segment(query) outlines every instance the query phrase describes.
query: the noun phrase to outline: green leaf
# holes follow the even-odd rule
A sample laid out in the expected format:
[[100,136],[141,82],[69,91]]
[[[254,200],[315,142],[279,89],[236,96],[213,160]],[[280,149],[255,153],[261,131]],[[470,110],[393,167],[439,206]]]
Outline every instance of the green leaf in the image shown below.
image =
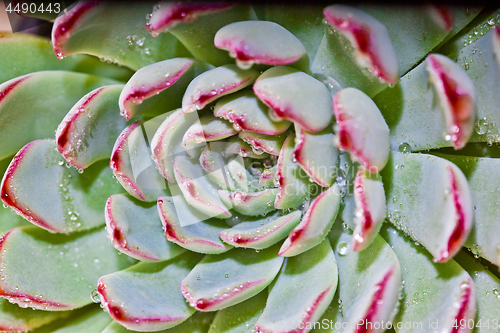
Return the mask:
[[252,84],[258,76],[259,72],[255,70],[245,70],[239,69],[235,64],[229,64],[206,71],[195,78],[190,82],[184,94],[182,101],[182,108],[184,112],[192,112],[203,109],[208,104],[223,96],[227,95],[240,90]]
[[123,88],[123,85],[113,85],[99,88],[87,94],[75,104],[59,125],[56,132],[57,149],[64,156],[65,160],[76,168],[81,169],[85,169],[96,161],[109,158],[116,138],[127,125],[127,121],[120,117],[118,105],[118,98]]
[[54,321],[60,321],[65,317],[69,316],[73,313],[69,311],[45,311],[23,308],[15,304],[10,303],[7,299],[2,298],[0,301],[0,330],[9,332],[16,331],[28,331]]
[[161,261],[173,258],[185,252],[183,249],[172,243],[167,241],[164,234],[156,203],[145,203],[123,194],[110,196],[106,203],[105,216],[108,235],[116,249],[136,259],[144,261]]
[[51,40],[30,34],[18,33],[11,34],[7,33],[0,33],[0,57],[2,61],[0,64],[0,83],[7,81],[20,76],[35,72],[49,70],[62,70],[85,73],[106,77],[121,81],[126,81],[133,73],[129,69],[108,64],[94,57],[83,55],[75,55],[59,61],[53,52]]
[[275,212],[263,217],[248,218],[236,225],[219,233],[220,238],[230,245],[237,247],[260,249],[267,248],[284,239],[293,228],[300,222],[301,211],[295,211],[285,215],[280,214],[280,212]]
[[266,105],[259,100],[251,91],[242,91],[223,98],[215,105],[214,112],[214,116],[221,117],[234,123],[234,127],[241,130],[254,132],[267,135],[275,135],[280,134],[287,130],[291,124],[289,121],[281,121],[277,122],[272,120],[268,113],[268,109]]
[[[230,122],[217,118],[211,114],[205,114],[186,131],[183,137],[182,144],[186,151],[191,157],[195,157],[195,153],[197,149],[204,141],[209,142],[218,141],[234,135],[238,133],[233,127]],[[209,149],[206,145],[204,149]]]
[[473,221],[473,199],[469,185],[464,175],[456,165],[444,159],[424,154],[405,154],[393,152],[387,167],[381,173],[384,184],[389,220],[411,238],[424,246],[433,256],[438,261],[442,262],[448,260],[462,247],[472,227]]
[[[248,157],[255,158],[254,155],[261,155],[267,153],[278,156],[286,139],[288,135],[288,131],[279,135],[266,135],[248,131],[241,131],[238,136],[246,143],[247,143],[252,147],[251,151],[255,154],[244,156],[244,151],[242,154],[243,157]],[[246,147],[241,147],[242,148],[244,149]],[[228,146],[228,150],[230,149]]]
[[[397,310],[398,304],[398,295],[401,289],[401,267],[396,255],[389,245],[378,235],[374,240],[364,251],[356,252],[349,248],[353,238],[344,229],[341,233],[340,223],[335,230],[330,233],[330,239],[334,248],[339,271],[339,298],[341,303],[343,322],[347,322],[351,331],[370,331],[370,325],[385,323],[392,320]],[[406,262],[410,265],[410,259]]]
[[[196,58],[212,64],[215,66],[220,66],[231,62],[231,60],[225,51],[217,49],[214,45],[214,39],[218,30],[231,23],[240,21],[255,20],[256,18],[253,8],[247,5],[234,5],[233,7],[206,15],[198,17],[195,22],[181,23],[169,29],[168,32],[177,37],[192,54]],[[153,12],[154,15],[159,12]]]
[[[495,111],[500,102],[500,90],[499,86],[500,80],[500,50],[495,51],[495,43],[494,39],[500,40],[498,30],[493,29],[472,44],[461,49],[457,61],[466,71],[476,88],[476,99],[477,103],[475,125],[470,142],[500,142],[500,116]],[[489,87],[485,90],[483,87]]]
[[181,282],[196,264],[201,256],[193,253],[189,253],[177,258],[158,263],[140,263],[122,271],[109,274],[101,277],[98,284],[98,290],[102,304],[111,317],[122,325],[129,329],[137,331],[156,331],[169,328],[178,325],[192,315],[196,311],[186,303],[179,287]]
[[[28,306],[38,309],[57,311],[78,308],[91,303],[90,292],[97,287],[97,279],[102,275],[123,269],[133,264],[134,260],[126,256],[120,256],[107,240],[105,230],[96,230],[68,235],[50,233],[37,227],[21,227],[13,229],[2,238],[0,251],[1,259],[0,266],[2,270],[0,282],[2,296],[22,306]],[[53,274],[47,271],[47,267],[56,272],[61,274]]]
[[144,66],[166,59],[182,56],[190,56],[190,54],[177,38],[168,33],[162,35],[155,39],[145,30],[146,16],[152,12],[153,2],[144,2],[117,6],[106,3],[93,3],[81,2],[55,20],[52,32],[52,40],[54,47],[54,52],[60,57],[81,53],[89,54],[108,59],[115,63],[128,67],[135,71]]
[[[497,306],[500,298],[499,294],[500,286],[500,279],[486,267],[482,265],[469,254],[464,251],[460,251],[456,256],[455,259],[470,275],[474,283],[474,287],[476,292],[476,301],[477,313],[475,318],[476,326],[475,332],[489,332],[487,325],[487,321],[494,323],[500,315],[500,308]],[[490,328],[494,331],[494,327]]]
[[169,193],[165,179],[155,170],[155,166],[151,158],[151,149],[148,143],[148,136],[144,134],[148,129],[152,131],[156,130],[168,114],[164,114],[146,122],[137,121],[126,127],[118,137],[112,150],[110,165],[114,175],[123,188],[131,195],[137,199],[150,202],[156,201],[158,197]]
[[49,140],[38,140],[30,143],[20,150],[11,162],[2,180],[1,197],[3,203],[14,209],[17,213],[31,222],[45,229],[55,232],[70,232],[90,229],[102,225],[104,221],[102,214],[105,200],[113,193],[121,192],[121,187],[113,181],[111,171],[107,166],[106,161],[96,163],[82,175],[74,169],[65,168],[63,158],[56,150],[56,144]]
[[61,71],[42,71],[13,79],[0,85],[0,158],[2,159],[15,153],[26,144],[31,141],[38,139],[53,138],[54,132],[61,121],[71,108],[87,93],[104,85],[116,84],[116,81],[83,74]]
[[[4,234],[6,232],[13,228],[21,226],[27,226],[32,225],[28,221],[21,216],[15,213],[14,209],[6,209],[10,207],[7,206],[2,209],[0,207],[0,233]],[[13,156],[9,157],[0,161],[0,174],[3,175],[7,169],[9,165],[12,160]]]
[[227,224],[223,221],[219,219],[211,218],[192,207],[187,203],[179,189],[171,188],[173,197],[160,197],[158,200],[158,210],[162,223],[166,238],[170,241],[178,245],[191,251],[202,253],[217,254],[225,252],[231,249],[231,246],[224,244],[219,237],[219,232],[227,228]]
[[138,115],[157,116],[181,106],[181,96],[189,86],[191,81],[201,73],[214,67],[210,65],[190,58],[176,58],[166,60],[145,66],[136,71],[125,86],[119,97],[119,105],[121,114],[128,120]]
[[240,191],[233,192],[229,191],[219,190],[219,195],[224,203],[228,206],[232,207],[238,213],[249,216],[255,216],[264,215],[274,210],[275,210],[274,203],[279,190],[274,188],[272,189],[267,189],[257,192],[248,193]]
[[401,301],[401,308],[394,320],[395,324],[403,322],[403,329],[398,330],[398,333],[418,331],[414,329],[404,329],[404,323],[419,323],[424,331],[428,330],[429,324],[438,322],[439,330],[453,331],[453,324],[460,324],[460,320],[474,319],[476,311],[476,293],[472,279],[454,260],[443,263],[434,263],[431,255],[422,248],[412,243],[398,231],[390,227],[380,233],[389,243],[396,254],[401,265],[401,272],[404,283]]
[[304,201],[308,194],[310,185],[306,174],[298,164],[292,160],[294,145],[294,135],[290,134],[286,139],[280,152],[277,167],[277,182],[279,186],[279,191],[274,204],[275,208],[280,209],[285,209],[294,207],[299,205]]
[[179,156],[175,158],[174,171],[176,181],[186,200],[190,205],[206,215],[221,218],[227,218],[231,217],[231,213],[229,211],[230,206],[228,206],[219,198],[217,188],[211,183],[201,167],[196,160],[189,159],[185,157]]
[[295,123],[295,130],[297,138],[293,154],[297,162],[306,173],[318,184],[323,187],[327,187],[331,186],[334,180],[336,170],[338,166],[338,150],[334,145],[334,136],[332,128],[328,127],[322,131],[317,133],[312,133],[308,132]]
[[[341,327],[344,322],[342,316],[342,305],[339,299],[339,292],[337,287],[337,292],[336,292],[332,301],[329,306],[326,310],[321,318],[316,322],[314,328],[310,331],[313,333],[341,333]],[[322,324],[326,322],[328,324]]]
[[277,278],[271,287],[265,310],[255,325],[257,330],[267,332],[285,332],[299,331],[312,324],[321,317],[332,300],[336,291],[338,279],[338,272],[335,258],[329,242],[325,240],[317,247],[292,258],[287,258]]
[[283,258],[276,255],[278,247],[274,246],[259,252],[252,249],[234,249],[226,253],[218,255],[208,255],[199,263],[195,267],[181,283],[181,290],[191,306],[201,311],[212,311],[219,310],[244,301],[260,292],[269,285],[278,273],[283,262]]
[[[207,332],[214,317],[215,313],[211,312],[206,313],[200,312],[196,312],[186,320],[180,324],[171,328],[163,330],[157,331],[159,333],[203,333]],[[100,333],[126,333],[130,331],[116,322],[112,322],[109,326]]]
[[176,110],[163,115],[162,117],[166,117],[159,127],[154,135],[151,139],[150,146],[153,153],[153,157],[157,168],[163,176],[171,183],[175,182],[174,169],[174,160],[176,156],[186,156],[188,155],[185,149],[181,145],[184,134],[194,123],[199,120],[198,112],[188,113],[184,113],[181,108]]
[[[227,147],[225,153],[229,155],[238,154],[243,157],[246,157],[254,159],[264,159],[269,157],[269,155],[263,151],[259,151],[266,149],[271,151],[271,148],[274,152],[273,155],[278,155],[279,150],[275,151],[273,146],[278,144],[281,140],[280,148],[285,137],[281,138],[278,136],[278,141],[271,141],[271,137],[263,139],[262,135],[258,136],[258,140],[251,140],[253,146],[243,141],[245,136],[248,136],[250,139],[249,132],[240,132],[239,137],[234,137],[230,138],[227,142]],[[262,142],[265,146],[260,146]]]
[[[57,320],[49,324],[32,331],[34,333],[70,333],[74,332],[85,333],[92,333],[99,332],[110,324],[112,320],[107,313],[102,310],[98,305],[90,305],[71,312],[71,315],[61,320]],[[51,312],[55,314],[59,312]]]
[[208,333],[255,333],[255,328],[254,326],[257,320],[261,315],[266,305],[267,295],[267,291],[262,291],[262,292],[247,300],[230,307],[217,311],[214,320],[211,325]]
[[295,122],[308,131],[313,133],[318,132],[326,128],[332,119],[333,112],[332,107],[332,98],[330,92],[324,84],[312,77],[291,67],[283,66],[277,66],[269,69],[259,76],[253,87],[254,92],[257,97],[270,108],[271,119],[278,120],[286,119]]
[[218,31],[214,38],[214,43],[217,48],[229,51],[229,55],[236,60],[237,65],[243,69],[249,69],[253,64],[278,65],[288,65],[298,62],[299,67],[304,64],[304,69],[308,69],[309,60],[304,47],[300,41],[290,32],[275,22],[253,20],[255,21],[237,22],[226,25]]
[[449,160],[454,163],[460,168],[467,178],[471,190],[472,200],[474,207],[474,224],[470,234],[464,245],[468,248],[475,254],[484,258],[496,265],[500,267],[500,258],[499,254],[500,238],[495,230],[497,228],[499,219],[498,211],[500,199],[500,184],[499,177],[497,176],[500,165],[500,159],[492,158],[481,158],[460,156],[444,155],[439,155]]
[[300,223],[292,230],[280,249],[279,255],[287,257],[295,256],[319,245],[325,238],[328,234],[334,223],[337,215],[340,204],[340,191],[338,185],[334,185],[320,194],[311,202]]

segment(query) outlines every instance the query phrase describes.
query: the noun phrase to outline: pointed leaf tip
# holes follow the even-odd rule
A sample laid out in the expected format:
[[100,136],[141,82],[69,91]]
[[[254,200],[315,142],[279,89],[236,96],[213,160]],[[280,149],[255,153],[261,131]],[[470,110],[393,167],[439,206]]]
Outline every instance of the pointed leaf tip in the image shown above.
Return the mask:
[[181,23],[190,23],[195,21],[200,16],[215,13],[222,10],[227,9],[233,6],[234,4],[222,2],[215,3],[192,2],[194,3],[186,2],[172,2],[160,1],[154,8],[151,17],[144,27],[156,38],[159,32],[165,32]]
[[335,141],[339,149],[350,151],[351,159],[359,161],[369,172],[378,173],[383,169],[389,159],[390,145],[390,131],[386,122],[379,109],[372,99],[360,90],[353,88],[346,88],[336,93],[333,102],[333,106],[337,123],[337,130]]
[[385,194],[382,181],[372,175],[361,167],[357,173],[354,182],[354,199],[356,204],[355,219],[356,226],[354,232],[352,247],[354,251],[360,251],[367,247],[373,241],[386,217],[387,211],[385,199]]
[[431,17],[438,25],[440,27],[447,32],[449,32],[453,29],[454,21],[454,15],[453,11],[449,7],[442,5],[427,5],[427,9]]
[[437,54],[430,54],[427,58],[427,71],[429,72],[431,81],[436,91],[446,119],[448,134],[445,139],[452,142],[455,149],[460,149],[464,147],[473,133],[476,107],[476,94],[473,82],[462,67],[445,56]]
[[494,32],[492,36],[493,40],[493,46],[495,55],[500,68],[500,26],[496,25],[498,26],[494,26],[493,29]]
[[285,66],[278,66],[269,69],[259,76],[253,87],[255,95],[264,103],[270,107],[271,119],[278,120],[286,119],[297,123],[308,131],[313,133],[318,132],[326,128],[330,122],[333,114],[331,94],[326,86],[315,78],[293,68]]
[[79,2],[70,10],[56,18],[52,30],[51,36],[54,52],[59,59],[62,59],[66,54],[64,49],[64,45],[73,32],[73,30],[77,28],[83,17],[95,7],[99,4],[97,0],[90,0],[88,1],[83,1]]
[[396,52],[388,34],[386,27],[381,23],[370,15],[360,10],[350,7],[342,5],[333,5],[325,8],[323,14],[327,21],[334,29],[338,29],[351,43],[355,49],[354,54],[356,61],[360,67],[367,68],[382,81],[391,84],[395,84],[399,78],[399,65]]
[[297,61],[306,54],[305,48],[300,41],[294,35],[284,28],[276,23],[265,21],[245,21],[243,22],[237,22],[227,25],[219,30],[215,35],[214,42],[215,46],[220,49],[229,51],[231,57],[236,58],[236,62],[240,68],[247,69],[254,64],[279,65],[287,65]]

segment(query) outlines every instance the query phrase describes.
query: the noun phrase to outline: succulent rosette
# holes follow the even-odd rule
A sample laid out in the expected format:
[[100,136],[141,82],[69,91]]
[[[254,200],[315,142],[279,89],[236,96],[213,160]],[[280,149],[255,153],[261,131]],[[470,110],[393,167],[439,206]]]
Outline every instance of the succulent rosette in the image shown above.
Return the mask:
[[97,1],[79,2],[54,19],[51,41],[27,34],[0,34],[0,161],[3,174],[0,193],[5,209],[0,212],[0,330],[44,332],[264,332],[404,332],[492,332],[498,330],[499,308],[500,224],[500,129],[500,10],[441,6],[401,7],[331,5],[326,7],[176,2],[114,4]]

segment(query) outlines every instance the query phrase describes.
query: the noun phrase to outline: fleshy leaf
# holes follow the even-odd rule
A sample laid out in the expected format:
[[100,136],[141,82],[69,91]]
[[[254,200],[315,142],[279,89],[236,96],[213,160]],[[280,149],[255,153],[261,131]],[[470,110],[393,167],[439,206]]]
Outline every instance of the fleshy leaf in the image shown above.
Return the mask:
[[191,306],[200,311],[212,311],[219,310],[244,301],[257,294],[269,285],[278,273],[283,262],[283,258],[276,255],[277,247],[273,247],[256,252],[252,249],[234,249],[226,253],[218,255],[208,255],[199,263],[195,267],[181,283],[181,289],[184,296]]
[[440,155],[456,164],[464,173],[470,186],[474,208],[474,224],[470,234],[464,245],[468,248],[476,255],[483,257],[497,266],[500,266],[500,239],[499,235],[496,231],[499,219],[498,212],[498,207],[500,200],[500,193],[498,190],[500,183],[498,175],[498,171],[500,167],[500,159],[494,158],[481,158],[460,156]]
[[372,173],[380,172],[384,167],[388,161],[390,148],[389,128],[376,104],[363,92],[354,88],[346,88],[336,93],[333,101],[333,105],[337,122],[337,130],[335,142],[339,149],[348,150],[354,160],[359,162]]
[[[455,137],[460,145],[466,143],[468,136],[474,130],[470,142],[491,142],[500,141],[500,132],[495,124],[500,123],[500,117],[493,111],[500,102],[498,83],[500,72],[493,53],[492,38],[494,33],[490,32],[474,43],[462,49],[458,61],[467,71],[457,68],[455,63],[453,71],[446,70],[446,80],[437,81],[441,90],[446,82],[450,94],[443,96],[445,105],[449,105],[448,98],[453,98],[457,110],[462,108],[463,113],[457,114],[457,118],[463,117],[459,133]],[[429,83],[428,60],[419,65],[402,78],[394,88],[385,90],[373,99],[379,107],[391,129],[391,149],[396,151],[402,143],[408,143],[413,151],[418,151],[444,147],[449,147],[453,145],[452,136],[458,133],[450,133],[449,125],[443,109],[439,103],[441,99],[433,85]],[[474,119],[474,112],[478,118],[474,128],[470,128]],[[475,100],[477,109],[468,109]],[[462,137],[462,132],[468,132],[466,136]],[[487,89],[479,89],[479,87],[490,87]],[[475,97],[471,95],[474,91],[475,85]]]
[[214,113],[215,117],[221,117],[232,122],[237,129],[268,135],[275,135],[280,134],[287,130],[291,124],[289,121],[281,121],[277,122],[272,120],[267,111],[268,109],[264,104],[249,91],[244,91],[221,99],[215,106]]
[[[476,293],[472,279],[454,260],[443,263],[434,263],[432,258],[427,251],[418,246],[413,244],[396,230],[389,228],[381,233],[391,246],[398,257],[402,270],[402,277],[405,282],[401,302],[401,308],[394,320],[394,324],[410,322],[415,323],[421,323],[424,332],[431,323],[439,322],[439,329],[446,332],[469,332],[469,330],[462,330],[454,328],[454,324],[460,327],[462,319],[465,323],[475,318],[476,306]],[[398,332],[414,332],[417,330],[403,329]]]
[[424,154],[405,154],[393,152],[389,165],[382,173],[382,177],[386,193],[388,213],[390,221],[407,235],[424,246],[433,256],[436,261],[443,262],[451,258],[462,246],[467,239],[473,223],[473,203],[470,187],[462,171],[454,164],[441,158]]
[[[31,226],[12,229],[2,239],[0,244],[1,266],[0,292],[3,297],[24,307],[28,306],[38,309],[56,311],[78,308],[91,303],[90,292],[96,288],[97,280],[100,276],[129,267],[134,261],[127,256],[119,256],[117,252],[106,239],[106,233],[103,229],[69,235],[53,234],[39,228]],[[47,267],[51,267],[53,271],[64,272],[64,274],[46,274]]]
[[119,110],[117,104],[119,95],[123,88],[123,85],[112,85],[99,88],[87,94],[75,104],[59,125],[56,132],[57,149],[64,156],[65,160],[76,168],[81,169],[85,169],[93,163],[99,160],[109,158],[111,152],[116,138],[126,126],[127,122],[123,118],[119,116]]
[[[99,306],[93,304],[71,312],[70,316],[54,321],[49,324],[29,332],[36,333],[70,333],[74,332],[85,333],[92,333],[99,332],[109,325],[112,320],[107,313],[102,310]],[[49,313],[61,313],[59,312],[46,312]]]
[[293,154],[294,158],[304,171],[318,184],[323,187],[329,187],[333,183],[338,163],[338,150],[334,145],[334,137],[332,128],[328,127],[322,131],[317,133],[310,133],[300,127],[300,125],[295,124],[295,131],[297,137]]
[[260,155],[264,153],[268,153],[272,155],[279,155],[285,140],[287,137],[287,132],[279,135],[270,135],[260,134],[253,132],[243,131],[239,133],[239,138],[250,145],[254,154],[256,155]]
[[275,182],[277,170],[277,165],[273,166],[274,167],[264,169],[260,177],[258,186],[258,190],[262,190],[275,187],[274,180]]
[[12,304],[6,299],[2,298],[0,301],[0,330],[4,332],[27,331],[57,320],[59,321],[63,318],[70,315],[71,311],[62,311],[54,312],[34,310],[35,309],[22,308],[16,304]]
[[306,332],[303,328],[314,323],[323,315],[333,298],[337,287],[338,273],[336,261],[332,249],[328,240],[324,240],[320,245],[293,258],[287,258],[277,278],[271,287],[265,310],[255,325],[259,332],[286,332],[301,331]]
[[[209,328],[215,314],[210,312],[206,313],[200,312],[195,312],[194,314],[180,324],[171,328],[163,330],[157,331],[159,333],[194,333],[207,332]],[[100,333],[129,333],[130,331],[116,322],[113,322],[104,330]]]
[[151,140],[151,148],[156,167],[167,180],[172,183],[175,181],[174,170],[174,160],[176,156],[186,156],[188,155],[186,151],[182,146],[182,140],[185,133],[199,118],[197,113],[184,113],[181,108],[172,112],[167,113],[165,119],[159,127]]
[[347,38],[354,48],[354,57],[357,63],[360,67],[369,69],[369,71],[381,81],[391,84],[395,84],[399,78],[399,65],[397,56],[385,26],[373,17],[361,10],[342,5],[333,5],[326,8],[323,13],[328,23],[343,34]]
[[[414,67],[447,36],[448,32],[433,20],[431,13],[425,6],[375,6],[367,4],[357,7],[378,21],[386,27],[391,43],[395,49],[399,64],[399,73],[404,74]],[[352,54],[354,50],[348,39],[339,32],[334,31],[327,26],[327,32],[324,37],[311,67],[313,72],[320,73],[333,78],[343,87],[353,87],[361,90],[372,97],[389,86],[385,83],[380,83],[378,79],[370,73],[358,66]],[[477,15],[477,10],[462,7],[460,8],[452,8],[451,11],[461,17],[455,25],[454,30],[458,31]],[[413,18],[408,21],[408,17]]]
[[178,286],[200,259],[199,255],[191,253],[174,259],[158,263],[140,263],[122,271],[103,276],[99,280],[97,289],[105,309],[111,316],[115,320],[127,328],[136,331],[157,331],[175,326],[187,319],[196,311],[186,303]]
[[210,183],[208,178],[201,167],[196,160],[191,160],[185,157],[180,156],[175,158],[174,168],[174,172],[177,183],[187,202],[192,206],[201,212],[210,216],[215,216],[221,218],[227,218],[231,217],[228,207],[222,202],[218,195],[216,187]]
[[[0,233],[5,233],[12,229],[16,227],[23,226],[27,226],[31,225],[26,219],[19,215],[15,213],[14,209],[6,209],[9,207],[0,210]],[[0,161],[0,174],[4,174],[12,160],[13,156]]]
[[[233,137],[228,140],[226,149],[225,153],[229,155],[236,154],[241,155],[239,156],[255,159],[262,159],[270,157],[268,154],[260,151],[259,150],[263,148],[270,150],[272,147],[274,154],[278,155],[278,151],[274,152],[274,146],[280,141],[283,142],[285,138],[281,138],[278,142],[272,141],[272,137],[266,138],[265,142],[263,142],[262,136],[259,136],[259,141],[254,142],[255,147],[259,148],[254,150],[247,142],[242,141],[247,135],[250,140],[249,132],[240,132],[239,137]],[[265,143],[263,147],[256,145],[260,143]],[[241,135],[243,137],[240,139]]]
[[35,72],[49,70],[63,70],[86,73],[110,78],[122,81],[126,81],[133,73],[127,68],[123,68],[105,63],[94,57],[83,55],[78,55],[60,60],[55,57],[50,40],[42,37],[31,34],[17,33],[4,33],[0,32],[0,59],[2,59],[0,66],[0,82],[4,82],[20,76]]
[[153,163],[150,158],[151,152],[143,132],[145,124],[157,128],[167,114],[155,118],[146,123],[139,121],[134,122],[124,129],[116,141],[111,156],[110,165],[117,180],[129,194],[138,199],[144,201],[155,201],[159,196],[168,194],[167,186],[164,178],[156,171]]
[[214,320],[211,325],[208,333],[254,333],[255,330],[254,326],[257,320],[261,315],[266,305],[267,293],[265,290],[255,296],[245,301],[224,309],[217,311]]
[[223,243],[219,237],[219,233],[227,228],[227,223],[218,219],[212,219],[196,210],[187,203],[181,194],[173,197],[159,197],[157,206],[166,238],[170,241],[178,245],[191,251],[202,253],[217,254],[228,251],[232,247]]
[[263,249],[271,246],[285,238],[292,229],[300,222],[301,211],[295,211],[286,215],[281,215],[278,211],[263,217],[257,217],[248,219],[238,224],[230,229],[224,230],[219,233],[221,239],[232,246],[257,249]]
[[[193,22],[177,24],[175,27],[167,28],[170,33],[179,39],[188,50],[192,53],[194,57],[212,64],[216,66],[220,66],[229,63],[230,59],[226,52],[215,47],[214,44],[214,37],[219,29],[234,22],[250,20],[257,20],[253,8],[253,7],[245,4],[239,5],[234,5],[229,8],[225,3],[220,11],[209,13],[205,15],[201,15]],[[160,21],[162,14],[162,5],[158,11],[154,11],[151,18],[153,21],[157,19],[155,16],[159,16]],[[194,12],[181,9],[180,16],[189,20],[189,15]],[[170,6],[191,6],[196,7],[201,5],[201,3],[183,4],[175,3]],[[157,35],[158,31],[151,31],[152,35]],[[211,4],[204,3],[203,6],[211,6]],[[150,29],[147,25],[145,29]],[[221,2],[217,5],[221,6]]]
[[213,66],[188,58],[174,58],[155,63],[141,68],[130,78],[120,95],[119,100],[120,113],[128,120],[136,116],[144,114],[156,116],[165,112],[165,110],[171,110],[181,107],[181,102],[180,95],[184,92],[192,80],[201,73],[211,68]]
[[271,115],[273,119],[280,120],[285,119],[296,122],[310,132],[318,132],[327,127],[331,120],[333,115],[331,95],[325,85],[311,76],[290,67],[283,66],[279,66],[266,70],[256,81],[253,87],[256,96],[270,108]]
[[69,232],[89,229],[102,225],[104,221],[102,214],[104,201],[110,195],[121,191],[121,187],[112,180],[110,171],[105,161],[95,164],[83,174],[79,174],[75,169],[68,169],[63,166],[64,162],[61,155],[56,151],[56,144],[49,140],[38,140],[30,143],[21,149],[11,162],[3,178],[1,188],[1,198],[4,204],[12,208],[20,215],[35,225],[54,232]]
[[110,196],[106,203],[105,213],[106,225],[108,236],[116,249],[136,259],[144,261],[161,261],[171,259],[181,254],[185,251],[176,245],[168,242],[163,233],[161,220],[158,215],[158,211],[156,203],[146,204],[125,195],[122,194]]
[[236,22],[225,26],[219,30],[215,36],[214,41],[215,46],[220,49],[229,51],[229,55],[235,59],[239,67],[243,69],[248,69],[254,64],[277,65],[286,65],[294,63],[298,61],[303,57],[307,56],[305,48],[299,40],[291,33],[277,23],[266,21],[248,21],[244,22]]
[[354,251],[360,251],[364,249],[371,243],[378,233],[387,215],[387,206],[385,200],[385,194],[383,184],[380,178],[376,175],[371,174],[363,168],[359,168],[354,181],[354,198],[356,206],[355,217],[355,222],[356,226],[354,230],[352,247]]
[[448,135],[455,149],[460,149],[464,147],[472,134],[474,125],[476,102],[476,95],[474,85],[472,81],[465,71],[457,64],[445,56],[437,54],[431,54],[426,58],[427,66],[427,70],[430,75],[430,79],[436,91],[441,107],[444,112],[448,130]]
[[[210,114],[207,114],[200,117],[199,121],[190,126],[185,133],[181,144],[192,158],[194,155],[195,149],[199,147],[204,141],[209,142],[221,140],[236,134],[238,133],[229,122],[220,119]],[[209,148],[206,145],[205,150]]]
[[143,2],[125,5],[114,5],[104,2],[92,1],[80,2],[55,20],[52,32],[52,40],[54,51],[59,58],[73,54],[84,53],[94,55],[121,65],[126,66],[134,70],[159,61],[180,56],[190,56],[190,54],[178,39],[169,33],[163,34],[157,38],[151,37],[144,28],[146,21],[146,16],[151,13],[153,2]]
[[310,204],[302,220],[290,233],[288,237],[280,248],[279,255],[289,257],[297,255],[315,247],[323,241],[334,224],[340,204],[340,191],[338,185],[334,184],[333,186],[316,197]]
[[219,12],[233,6],[229,3],[189,3],[160,1],[154,9],[150,19],[145,28],[155,34],[162,32],[167,32],[180,23],[191,23],[196,21],[198,17]]
[[67,113],[78,101],[84,94],[104,85],[117,84],[118,82],[89,75],[62,71],[42,71],[15,78],[0,85],[0,158],[2,159],[15,153],[30,141],[54,137],[54,131]]
[[255,70],[245,70],[239,69],[236,65],[230,64],[209,70],[201,74],[191,81],[184,94],[182,101],[182,108],[184,112],[192,112],[203,109],[208,104],[223,96],[227,95],[240,90],[252,84],[258,76],[259,72]]
[[214,146],[212,144],[208,144],[201,153],[199,161],[200,165],[206,173],[208,178],[214,183],[222,189],[226,190],[230,188],[233,184],[232,180],[228,174],[225,168],[226,164],[222,156],[225,151],[220,151],[222,147],[218,145]]
[[[359,252],[351,251],[349,245],[353,238],[344,231],[339,235],[338,227],[331,235],[332,246],[336,249],[335,254],[339,272],[339,299],[342,305],[343,322],[350,323],[346,332],[364,332],[368,331],[380,333],[386,330],[380,326],[374,326],[379,323],[391,321],[396,313],[398,305],[398,295],[401,289],[401,267],[396,255],[389,245],[378,235],[374,240],[364,251]],[[410,264],[410,259],[406,262]]]
[[238,213],[249,216],[255,216],[264,215],[274,210],[275,210],[274,203],[279,189],[266,189],[262,191],[249,193],[240,191],[233,192],[221,190],[219,191],[219,195],[222,200],[227,206],[231,206]]
[[277,167],[277,174],[276,178],[279,187],[279,191],[274,204],[275,208],[280,209],[285,209],[297,206],[302,203],[309,193],[309,188],[310,184],[306,175],[297,163],[292,160],[294,145],[294,135],[290,134],[286,139],[280,152]]
[[[477,313],[475,318],[477,322],[481,321],[482,323],[493,322],[500,316],[500,308],[497,306],[499,301],[500,279],[496,276],[486,267],[482,265],[471,256],[461,250],[456,256],[455,259],[470,275],[474,283],[474,287],[476,294],[476,303]],[[463,322],[458,322],[459,326],[465,326]],[[482,331],[480,328],[476,331]],[[485,326],[483,329],[488,327]]]

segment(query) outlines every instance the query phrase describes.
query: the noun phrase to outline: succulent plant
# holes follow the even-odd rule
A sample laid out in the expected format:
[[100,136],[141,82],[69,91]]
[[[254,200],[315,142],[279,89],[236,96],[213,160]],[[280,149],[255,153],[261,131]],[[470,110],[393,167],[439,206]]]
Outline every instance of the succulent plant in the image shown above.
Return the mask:
[[29,34],[0,33],[0,163],[3,176],[0,193],[5,208],[0,213],[0,331],[65,332],[101,332],[150,331],[173,332],[385,332],[495,332],[499,330],[500,202],[500,106],[500,9],[459,7],[295,6],[176,2],[114,4],[93,1],[79,2],[53,19],[52,41]]

